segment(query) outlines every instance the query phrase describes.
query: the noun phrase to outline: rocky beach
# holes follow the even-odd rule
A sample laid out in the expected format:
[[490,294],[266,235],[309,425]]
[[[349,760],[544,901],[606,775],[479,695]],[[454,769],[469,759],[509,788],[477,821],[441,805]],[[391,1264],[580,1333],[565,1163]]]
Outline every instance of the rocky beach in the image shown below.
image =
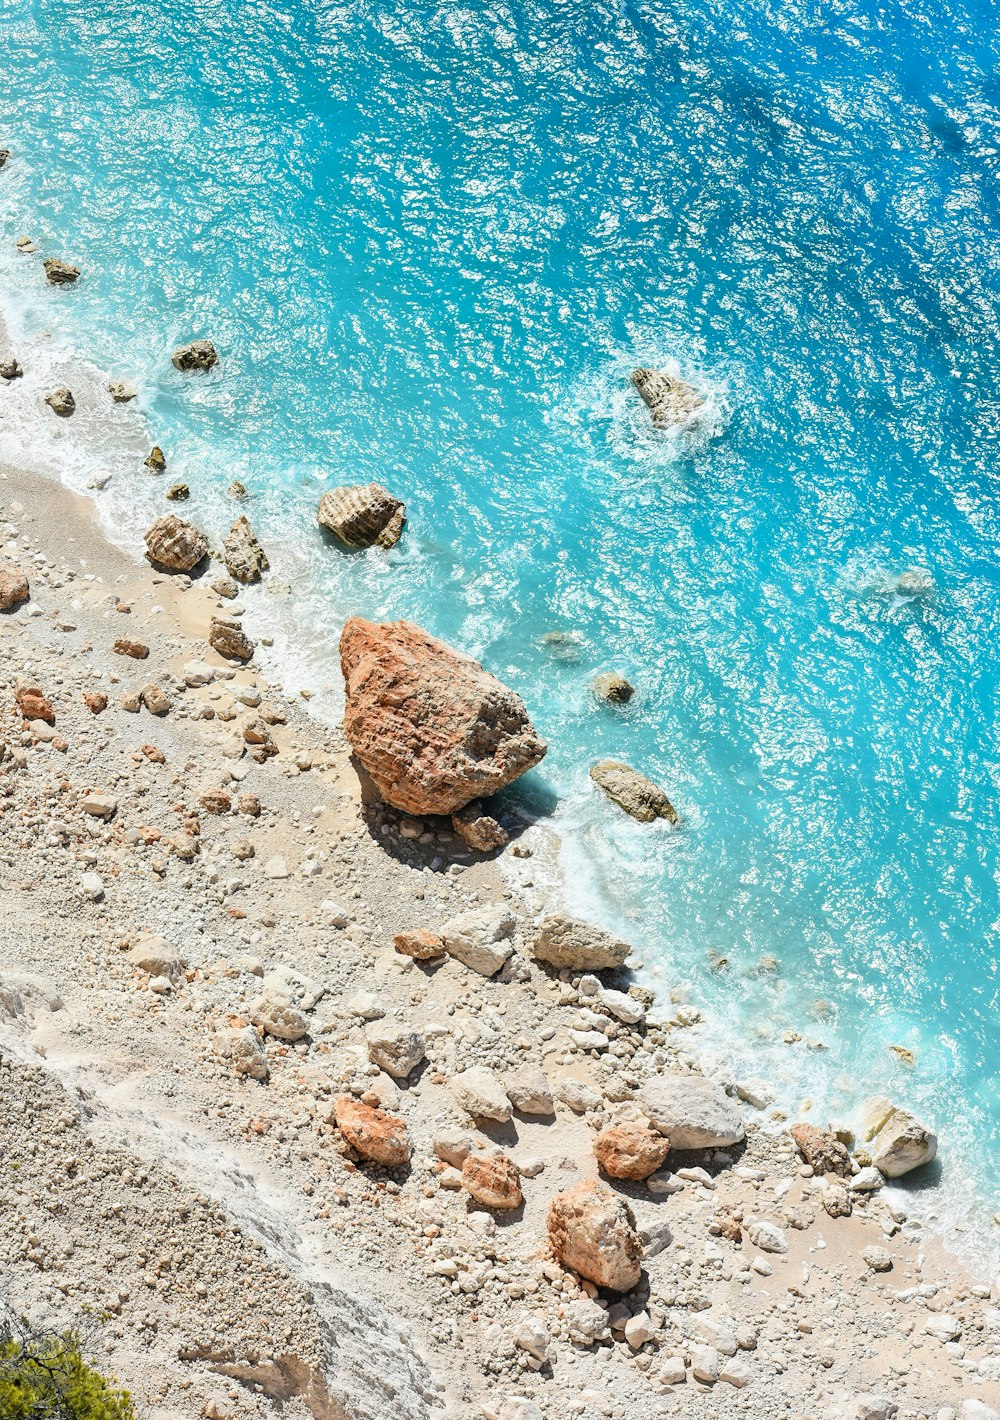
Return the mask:
[[[250,500],[232,502],[232,532],[215,552],[167,490],[143,558],[108,541],[91,506],[25,463],[0,475],[0,1298],[44,1327],[79,1329],[95,1361],[130,1389],[148,1420],[280,1416],[336,1420],[596,1420],[600,1417],[701,1417],[705,1420],[995,1420],[1000,1404],[1000,1280],[973,1272],[922,1219],[920,1179],[937,1143],[901,1098],[871,1101],[851,1119],[787,1118],[765,1087],[700,1054],[683,992],[654,989],[628,939],[576,919],[549,880],[548,829],[481,800],[541,759],[546,748],[520,699],[476,664],[417,628],[348,619],[337,627],[348,693],[343,727],[310,713],[311,688],[268,684],[242,584],[281,573]],[[331,524],[371,543],[401,536],[402,505],[360,489],[326,509]],[[679,818],[666,796],[611,761],[597,782],[642,819]],[[0,424],[22,414],[31,353],[1,350],[24,365],[0,382]],[[694,403],[684,386],[655,384],[642,395],[659,420]],[[36,391],[37,417],[73,424],[63,391]],[[184,368],[196,380],[208,357],[193,346]]]

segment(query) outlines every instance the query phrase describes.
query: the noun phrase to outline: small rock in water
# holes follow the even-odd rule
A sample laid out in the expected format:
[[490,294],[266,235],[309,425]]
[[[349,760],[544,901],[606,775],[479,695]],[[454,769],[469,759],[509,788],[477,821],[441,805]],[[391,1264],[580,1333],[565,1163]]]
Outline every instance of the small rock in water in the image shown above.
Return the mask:
[[248,491],[243,483],[238,480],[233,480],[228,486],[226,491],[229,496],[235,499],[241,500],[248,497]]
[[70,417],[75,411],[76,406],[74,396],[68,388],[62,387],[45,396],[45,402],[59,417]]
[[132,385],[124,381],[112,381],[108,386],[108,390],[114,403],[127,403],[136,397],[137,391]]
[[23,370],[17,359],[12,357],[0,361],[0,378],[9,381],[23,376]]
[[54,285],[71,284],[77,281],[81,273],[78,267],[60,259],[50,258],[43,262],[44,271],[48,282]]
[[405,524],[405,505],[380,484],[373,482],[367,485],[351,485],[336,488],[322,495],[316,520],[346,546],[353,549],[362,549],[376,545],[389,549],[398,542]]
[[171,357],[172,363],[176,369],[182,372],[206,371],[219,363],[218,352],[209,340],[199,339],[175,349]]
[[165,472],[167,464],[165,456],[160,446],[154,446],[144,461],[144,466],[148,468],[151,472],[158,474]]
[[259,582],[263,572],[269,570],[269,561],[247,518],[241,515],[232,525],[224,540],[223,547],[224,560],[230,576],[240,582],[249,584]]
[[601,760],[590,769],[590,776],[608,797],[631,816],[639,821],[649,823],[661,817],[673,825],[679,824],[679,816],[665,792],[646,777],[626,764],[611,760]]
[[626,678],[616,673],[602,673],[594,678],[591,684],[592,692],[597,699],[610,704],[627,704],[634,696],[635,688]]
[[178,482],[171,485],[166,494],[166,498],[170,501],[185,501],[189,499],[190,495],[190,490],[189,485],[185,482]]
[[655,428],[662,430],[676,427],[685,423],[704,405],[704,399],[694,388],[667,372],[648,368],[639,368],[632,373],[631,381],[650,411],[651,420]]

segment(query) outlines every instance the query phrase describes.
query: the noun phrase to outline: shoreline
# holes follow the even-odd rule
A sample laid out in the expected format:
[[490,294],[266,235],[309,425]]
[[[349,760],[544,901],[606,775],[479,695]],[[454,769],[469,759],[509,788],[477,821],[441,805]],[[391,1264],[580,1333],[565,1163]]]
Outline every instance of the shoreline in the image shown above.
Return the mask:
[[[298,1377],[293,1413],[322,1415],[321,1385],[358,1416],[482,1415],[487,1420],[636,1415],[793,1414],[858,1415],[857,1398],[875,1390],[913,1417],[972,1400],[1000,1406],[1000,1368],[993,1375],[990,1278],[975,1280],[891,1198],[857,1195],[849,1217],[829,1212],[827,1194],[774,1121],[746,1109],[748,1142],[742,1157],[714,1147],[680,1161],[660,1194],[639,1183],[616,1184],[646,1234],[645,1280],[620,1311],[606,1292],[603,1328],[589,1286],[551,1260],[544,1216],[553,1193],[598,1173],[592,1146],[599,1127],[640,1118],[642,1085],[665,1070],[697,1071],[687,1032],[665,1026],[662,1003],[635,1029],[603,1016],[613,1051],[579,1044],[572,1033],[593,1028],[577,972],[545,973],[528,951],[535,916],[494,861],[470,858],[458,873],[429,870],[430,848],[398,833],[399,815],[367,810],[341,734],[253,668],[234,670],[206,647],[203,634],[217,603],[204,577],[187,588],[138,564],[102,534],[91,501],[8,466],[0,483],[0,512],[18,531],[5,539],[2,565],[24,564],[32,600],[0,618],[5,657],[0,687],[8,832],[0,879],[11,918],[0,932],[0,1035],[10,1072],[0,1130],[25,1172],[3,1181],[3,1274],[8,1295],[70,1325],[85,1304],[102,1315],[94,1348],[164,1419],[276,1413],[277,1372]],[[392,950],[392,931],[435,927],[458,912],[512,912],[517,950],[496,978],[483,978],[455,959],[425,969]],[[237,1074],[221,1043],[275,969],[306,977],[304,1041],[264,1040],[268,1082]],[[259,1305],[276,1291],[296,1366],[251,1336],[237,1293],[219,1277],[211,1243],[186,1223],[169,1180],[197,1180],[237,1237],[232,1264]],[[330,1123],[331,1097],[344,1088],[402,1113],[416,1144],[409,1171],[375,1170],[351,1155]],[[541,1065],[555,1097],[552,1114],[476,1124],[455,1102],[454,1075],[479,1064],[505,1078],[514,1068]],[[525,1205],[513,1218],[469,1205],[440,1144],[457,1132],[476,1150],[498,1144],[519,1162]],[[108,1234],[93,1245],[93,1217],[73,1191],[47,1223],[32,1200],[65,1154],[68,1128],[78,1157],[101,1155],[93,1182]],[[410,1081],[371,1066],[365,1041],[385,1015],[423,1034],[429,1064]],[[278,711],[276,757],[257,765],[233,739],[259,700]],[[56,739],[36,724],[21,730],[10,691],[28,671],[54,699]],[[132,1181],[145,1173],[167,1225],[151,1227],[157,1246],[137,1250]],[[173,701],[164,718],[121,708],[121,691],[155,677]],[[162,937],[177,965],[156,977],[129,955],[148,931]],[[780,1228],[787,1252],[765,1253],[747,1235],[756,1216]],[[149,641],[150,658],[137,664],[110,651],[116,634]],[[546,1330],[545,1360],[517,1341],[527,1314]],[[87,791],[115,797],[107,821],[78,808]],[[81,703],[83,686],[104,687],[110,705],[94,718]],[[213,668],[206,684],[186,686],[184,668],[194,660]],[[239,812],[243,792],[258,794],[260,818]],[[861,1254],[882,1249],[892,1271],[875,1270]],[[29,1156],[20,1108],[36,1113]],[[75,1122],[55,1128],[78,1088]],[[370,1329],[388,1351],[372,1368]],[[220,791],[232,802],[221,815],[205,806]],[[539,826],[523,840],[540,851],[547,830]],[[330,1351],[328,1331],[355,1338]],[[712,1230],[736,1220],[739,1240]],[[108,1295],[109,1266],[125,1297]],[[393,1394],[377,1390],[388,1370]]]

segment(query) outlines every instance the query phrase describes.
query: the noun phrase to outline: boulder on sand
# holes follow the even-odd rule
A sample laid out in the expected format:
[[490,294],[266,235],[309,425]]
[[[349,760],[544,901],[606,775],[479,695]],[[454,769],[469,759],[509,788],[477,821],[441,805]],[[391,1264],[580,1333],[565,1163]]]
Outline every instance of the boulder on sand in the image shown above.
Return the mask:
[[211,647],[227,659],[245,662],[254,657],[255,645],[235,619],[221,618],[212,616],[210,625],[208,640]]
[[361,549],[377,545],[389,549],[399,541],[405,522],[405,504],[377,482],[365,485],[349,485],[336,488],[324,494],[318,507],[317,520],[349,548]]
[[626,1123],[606,1128],[596,1137],[594,1148],[599,1167],[610,1177],[642,1182],[662,1167],[669,1153],[671,1143],[668,1139],[637,1123]]
[[648,368],[639,368],[634,371],[631,377],[632,383],[649,409],[653,426],[661,430],[676,427],[684,423],[704,405],[704,399],[694,388],[669,373]]
[[744,1137],[744,1125],[739,1109],[720,1087],[702,1075],[678,1073],[660,1075],[647,1082],[640,1095],[640,1106],[654,1127],[669,1138],[673,1149],[682,1151],[720,1147],[724,1148],[742,1141]]
[[679,821],[679,816],[664,791],[645,776],[625,763],[611,760],[601,760],[590,769],[590,776],[608,797],[631,816],[639,821],[649,823],[661,817],[675,826]]
[[241,515],[232,525],[223,542],[223,552],[225,564],[231,576],[240,582],[248,584],[259,582],[263,572],[269,570],[269,561],[247,518]]
[[477,798],[497,792],[540,761],[548,748],[535,731],[521,699],[469,657],[458,653],[417,626],[404,621],[378,624],[352,616],[345,625],[340,640],[341,661],[346,687],[344,729],[353,750],[386,802],[410,814],[453,814]]
[[190,572],[208,553],[208,544],[204,535],[188,523],[171,513],[155,520],[144,536],[147,548],[147,559],[155,566],[174,572]]
[[412,1148],[406,1124],[400,1117],[378,1109],[345,1095],[334,1099],[333,1116],[338,1130],[361,1157],[387,1167],[398,1167],[406,1164],[410,1159]]
[[540,924],[532,949],[534,958],[554,968],[591,972],[596,970],[613,969],[623,965],[631,950],[630,946],[604,930],[563,913],[547,915]]
[[27,575],[19,568],[0,569],[0,610],[7,611],[30,599],[30,587]]
[[908,1111],[895,1107],[883,1097],[872,1097],[862,1106],[865,1125],[863,1132],[865,1140],[870,1143],[871,1162],[886,1178],[899,1177],[933,1160],[937,1152],[937,1135]]
[[850,1177],[851,1172],[850,1155],[845,1145],[831,1132],[807,1123],[798,1123],[791,1128],[790,1133],[807,1164],[811,1166],[818,1175],[832,1173],[842,1177]]
[[554,1195],[548,1211],[547,1224],[550,1240],[557,1259],[566,1267],[598,1286],[619,1292],[628,1292],[638,1284],[641,1270],[642,1244],[636,1229],[634,1215],[624,1199],[599,1182],[587,1180]]

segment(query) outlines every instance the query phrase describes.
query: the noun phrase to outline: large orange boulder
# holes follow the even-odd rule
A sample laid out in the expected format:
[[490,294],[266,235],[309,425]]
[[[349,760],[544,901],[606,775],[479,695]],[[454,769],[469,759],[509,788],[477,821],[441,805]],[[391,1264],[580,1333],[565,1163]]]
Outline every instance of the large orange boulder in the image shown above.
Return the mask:
[[409,622],[373,623],[353,616],[345,624],[339,645],[346,688],[345,729],[350,745],[387,803],[412,814],[453,814],[475,799],[495,793],[542,760],[547,747],[534,730],[522,700],[476,662]]
[[476,1201],[489,1208],[497,1210],[514,1210],[523,1203],[519,1171],[511,1158],[500,1151],[488,1155],[470,1154],[462,1165],[462,1181],[465,1188]]
[[662,1167],[669,1153],[670,1144],[668,1139],[638,1124],[628,1123],[609,1127],[600,1132],[595,1141],[595,1155],[602,1171],[612,1178],[639,1181],[645,1180]]
[[599,1182],[582,1181],[567,1190],[555,1194],[550,1204],[547,1220],[548,1234],[556,1257],[562,1265],[600,1287],[623,1293],[632,1290],[640,1280],[642,1245],[636,1229],[634,1216],[624,1199]]
[[401,1118],[367,1105],[348,1096],[335,1098],[333,1112],[339,1132],[361,1157],[389,1167],[401,1166],[410,1160],[412,1149],[406,1124]]

